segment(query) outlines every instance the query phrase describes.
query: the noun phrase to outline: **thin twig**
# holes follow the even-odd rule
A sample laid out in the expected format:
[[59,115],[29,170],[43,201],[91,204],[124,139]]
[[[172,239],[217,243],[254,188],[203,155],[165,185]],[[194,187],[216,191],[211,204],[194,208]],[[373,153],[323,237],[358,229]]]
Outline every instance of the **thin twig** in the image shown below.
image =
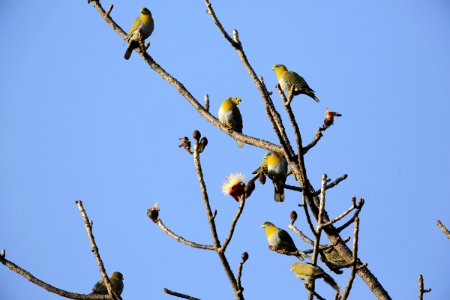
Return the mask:
[[246,200],[244,196],[240,201],[240,203],[236,214],[231,224],[229,233],[227,237],[223,243],[221,251],[225,253],[226,249],[232,238],[237,222],[239,219],[241,215],[245,205]]
[[424,283],[423,276],[421,275],[419,275],[419,300],[423,300],[423,297],[424,293],[428,293],[431,292],[431,288],[425,289],[424,287]]
[[305,214],[306,216],[307,222],[309,226],[311,231],[314,235],[316,238],[317,236],[317,234],[311,219],[308,208],[308,203],[307,205],[305,193],[302,193],[302,198],[303,204],[301,205],[304,209]]
[[361,198],[358,205],[357,204],[356,210],[352,218],[351,218],[346,222],[342,225],[336,228],[336,231],[339,232],[340,232],[346,228],[355,221],[355,220],[358,216],[361,211],[362,207],[363,206],[365,202],[363,198]]
[[302,148],[302,140],[299,127],[294,114],[290,105],[294,95],[293,93],[295,86],[293,85],[290,90],[289,94],[289,98],[287,100],[284,93],[281,88],[280,84],[277,84],[276,87],[281,97],[285,107],[286,111],[291,122],[291,124],[293,128],[297,146],[297,163],[300,163],[304,154]]
[[299,258],[300,260],[304,260],[303,257],[306,257],[310,259],[311,257],[305,253],[305,252],[298,249],[295,251],[290,251],[283,249],[278,248],[268,245],[269,250],[277,252],[277,253],[289,256],[295,256]]
[[329,127],[323,128],[324,127],[319,127],[317,130],[315,135],[313,139],[310,144],[309,144],[303,148],[303,153],[305,154],[312,148],[316,145],[323,136],[322,132],[323,132]]
[[[339,184],[341,182],[348,178],[348,174],[344,174],[336,179],[334,181],[327,184],[326,185],[325,189],[327,190],[332,188]],[[285,189],[293,190],[294,191],[302,192],[304,189],[301,187],[294,186],[285,184]],[[321,190],[320,190],[313,192],[312,196],[316,197],[316,196],[320,195]]]
[[215,246],[211,245],[204,245],[200,244],[187,240],[184,238],[178,235],[166,227],[162,220],[159,218],[157,221],[157,223],[161,229],[162,230],[168,235],[177,241],[192,247],[195,248],[207,250],[211,250],[215,251],[217,249]]
[[248,257],[249,257],[247,252],[244,252],[241,257],[241,260],[238,267],[237,282],[238,287],[239,289],[239,293],[242,294],[244,289],[242,286],[241,278],[242,276],[243,266],[246,261],[247,261]]
[[114,6],[111,4],[107,12],[106,11],[106,16],[108,16],[108,18]]
[[355,276],[357,271],[358,259],[358,247],[359,227],[359,217],[356,217],[354,223],[354,230],[353,251],[353,256],[352,267],[348,282],[346,286],[346,289],[344,294],[342,300],[346,300],[348,297],[350,293]]
[[353,197],[352,200],[352,207],[351,207],[345,211],[340,215],[332,220],[328,222],[323,224],[323,226],[328,226],[335,223],[343,218],[355,209],[361,209],[363,204],[364,204],[364,201],[361,202],[361,199],[359,204],[356,204],[356,197]]
[[[323,173],[322,180],[322,186],[320,200],[317,227],[315,231],[314,249],[312,259],[312,263],[313,265],[317,265],[317,260],[319,252],[320,241],[322,229],[322,225],[323,213],[325,208],[326,196],[326,191],[325,187],[327,180],[327,175]],[[313,294],[315,287],[315,280],[314,276],[313,279],[310,281],[311,285],[311,289],[309,294],[308,299],[313,299]]]
[[[310,293],[311,297],[315,296],[317,299],[322,300],[326,300],[325,298],[321,296],[314,290],[314,286],[310,285],[312,284],[306,283],[305,282],[305,287]],[[313,299],[312,297],[311,299]]]
[[113,299],[121,300],[123,298],[116,294],[111,285],[111,283],[108,277],[102,260],[100,256],[99,250],[95,242],[95,239],[92,232],[92,226],[90,221],[84,208],[81,200],[77,200],[76,203],[83,219],[88,236],[91,246],[93,252],[95,257],[101,274],[109,295],[111,295]]
[[447,237],[448,238],[450,239],[450,232],[443,224],[440,220],[437,220],[437,225],[441,230]]
[[[221,247],[220,240],[219,240],[215,223],[215,217],[211,210],[209,199],[207,192],[202,169],[201,165],[200,156],[198,149],[198,143],[195,143],[193,157],[194,155],[194,163],[203,199],[213,239],[216,250],[234,291],[237,299],[244,299],[242,292],[237,285],[237,281],[235,277],[227,259]],[[239,216],[240,214],[238,210]]]
[[163,291],[168,294],[173,296],[186,299],[195,300],[200,300],[199,298],[193,297],[186,294],[181,293],[169,290],[170,289],[164,288]]
[[[325,190],[326,190],[330,189],[337,185],[341,182],[348,178],[348,174],[345,174],[335,179],[334,181],[327,184],[326,183]],[[314,196],[318,196],[320,194],[321,190],[318,190],[311,195]]]
[[294,225],[290,224],[289,226],[288,224],[288,228],[294,231],[302,240],[311,245],[315,244],[314,243],[313,240],[312,240],[304,234]]
[[110,300],[112,299],[110,295],[106,295],[92,294],[93,295],[80,294],[66,291],[55,287],[37,278],[27,271],[12,262],[8,260],[4,257],[0,256],[0,262],[11,270],[22,276],[31,282],[44,289],[52,293],[68,298],[72,299],[85,300]]
[[216,248],[220,248],[220,242],[218,236],[213,213],[212,212],[207,191],[202,169],[200,161],[200,157],[198,149],[198,142],[194,146],[194,154],[193,152],[195,169],[196,171],[198,180],[200,184],[201,194],[202,192],[202,197],[205,207],[206,212],[208,217],[208,221],[212,235],[214,244]]

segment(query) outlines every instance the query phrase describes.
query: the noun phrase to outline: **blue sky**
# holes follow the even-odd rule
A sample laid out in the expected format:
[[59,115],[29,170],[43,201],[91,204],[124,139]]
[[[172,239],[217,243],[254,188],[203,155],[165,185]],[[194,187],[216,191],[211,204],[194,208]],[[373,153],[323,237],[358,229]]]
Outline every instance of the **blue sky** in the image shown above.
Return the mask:
[[[165,287],[204,299],[231,299],[234,295],[216,254],[190,248],[174,241],[147,219],[146,210],[156,201],[161,207],[161,217],[169,228],[186,238],[201,243],[212,243],[191,156],[178,147],[178,139],[198,128],[211,142],[201,157],[213,209],[218,209],[218,232],[223,240],[238,206],[232,199],[221,194],[221,184],[230,172],[241,172],[249,176],[266,152],[249,146],[239,149],[234,141],[203,120],[187,102],[134,53],[129,61],[123,60],[124,42],[86,1],[2,1],[0,5],[0,32],[3,42],[0,58],[0,248],[5,248],[8,258],[50,284],[73,292],[88,293],[100,276],[75,200],[81,199],[94,225],[94,233],[108,272],[121,271],[125,278],[124,299],[172,299],[161,291]],[[361,215],[360,256],[395,300],[417,298],[417,276],[423,273],[426,287],[434,289],[424,299],[444,299],[450,295],[447,279],[450,274],[449,241],[434,223],[440,218],[450,228],[449,143],[447,112],[450,108],[450,4],[446,1],[311,1],[212,1],[227,31],[237,28],[249,59],[258,74],[264,77],[269,89],[275,91],[276,79],[271,67],[278,62],[303,75],[321,100],[319,104],[302,95],[292,103],[306,144],[321,124],[326,106],[344,114],[306,157],[309,178],[316,188],[323,172],[333,179],[347,173],[349,178],[328,193],[327,203],[331,216],[349,208],[352,195],[367,200]],[[236,54],[217,31],[202,1],[115,1],[112,16],[126,31],[143,5],[151,9],[156,22],[148,53],[200,100],[209,93],[214,114],[223,100],[231,96],[240,96],[245,133],[277,142],[258,92]],[[235,273],[243,250],[251,255],[244,268],[243,281],[246,299],[276,299],[307,298],[303,284],[288,269],[295,259],[269,252],[261,223],[268,220],[286,229],[290,212],[300,202],[298,193],[286,192],[286,203],[274,203],[272,185],[258,186],[247,204],[227,254]],[[3,267],[0,268],[0,299],[60,299]],[[370,299],[370,291],[358,277],[350,299]],[[325,298],[333,293],[320,282],[319,287]],[[297,225],[306,232],[305,218],[300,215]],[[279,97],[272,96],[287,123]],[[299,249],[309,248],[300,239],[294,238]],[[349,271],[336,280],[345,286]]]

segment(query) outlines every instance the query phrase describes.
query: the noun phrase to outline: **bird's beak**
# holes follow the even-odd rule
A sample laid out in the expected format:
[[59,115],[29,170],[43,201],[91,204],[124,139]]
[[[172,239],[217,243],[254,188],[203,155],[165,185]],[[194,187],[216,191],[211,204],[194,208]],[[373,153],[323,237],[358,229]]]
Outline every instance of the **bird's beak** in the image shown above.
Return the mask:
[[261,227],[264,228],[265,228],[265,225],[263,223]]

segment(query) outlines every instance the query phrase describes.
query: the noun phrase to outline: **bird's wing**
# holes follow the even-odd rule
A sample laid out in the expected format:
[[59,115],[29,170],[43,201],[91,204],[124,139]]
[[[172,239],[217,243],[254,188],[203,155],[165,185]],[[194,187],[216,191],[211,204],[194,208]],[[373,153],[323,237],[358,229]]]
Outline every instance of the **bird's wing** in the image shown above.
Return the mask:
[[242,116],[238,107],[236,106],[234,106],[233,109],[233,116],[235,117],[236,125],[236,126],[235,130],[240,133],[242,133],[243,125],[243,123]]
[[137,17],[133,22],[128,34],[128,37],[132,37],[131,36],[135,31],[139,30],[139,28],[141,24],[141,22],[140,17]]
[[280,243],[283,244],[284,248],[289,251],[297,251],[297,249],[292,238],[291,237],[285,230],[279,228],[278,235],[280,239]]

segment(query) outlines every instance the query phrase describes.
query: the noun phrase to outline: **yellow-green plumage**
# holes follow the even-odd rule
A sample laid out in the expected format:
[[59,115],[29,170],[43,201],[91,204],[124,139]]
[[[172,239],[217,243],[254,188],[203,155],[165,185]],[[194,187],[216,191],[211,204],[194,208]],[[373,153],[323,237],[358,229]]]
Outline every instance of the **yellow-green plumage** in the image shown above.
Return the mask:
[[286,66],[281,64],[275,64],[272,69],[276,72],[278,81],[280,85],[282,90],[289,93],[293,86],[293,95],[306,94],[317,102],[320,100],[315,96],[314,90],[310,88],[304,78],[295,72],[287,70]]
[[274,185],[274,200],[277,202],[282,202],[285,200],[284,191],[284,187],[286,180],[288,165],[287,167],[287,162],[284,157],[280,154],[275,152],[270,152],[266,154],[265,160],[267,158],[267,170],[268,174],[272,176],[272,180]]
[[[243,122],[242,117],[240,111],[238,107],[242,100],[238,97],[234,98],[229,97],[222,103],[219,109],[218,114],[219,121],[226,126],[231,129],[237,132],[242,133],[243,126]],[[237,141],[238,147],[243,147],[244,143]]]
[[297,251],[297,249],[292,238],[289,233],[282,229],[277,227],[273,224],[269,222],[265,222],[261,225],[266,231],[266,237],[270,246],[280,250],[285,250],[291,252]]
[[299,278],[306,281],[310,282],[314,279],[321,278],[334,289],[340,294],[341,292],[339,287],[334,279],[330,276],[321,268],[310,263],[301,263],[297,262],[291,265],[290,270]]
[[[114,272],[109,279],[112,287],[115,292],[119,295],[122,293],[124,287],[123,280],[124,280],[123,275],[119,272]],[[100,279],[95,285],[92,290],[92,294],[108,294],[108,292],[105,284],[103,280],[104,279]]]
[[333,262],[333,263],[342,265],[347,263],[345,259],[339,254],[337,250],[332,247],[324,250],[323,251],[323,252],[327,260]]
[[151,12],[147,8],[143,7],[140,12],[141,12],[140,16],[134,20],[127,36],[127,41],[129,45],[125,53],[124,58],[128,60],[130,57],[133,50],[139,46],[139,41],[143,41],[149,37],[152,33],[154,29],[154,21]]

